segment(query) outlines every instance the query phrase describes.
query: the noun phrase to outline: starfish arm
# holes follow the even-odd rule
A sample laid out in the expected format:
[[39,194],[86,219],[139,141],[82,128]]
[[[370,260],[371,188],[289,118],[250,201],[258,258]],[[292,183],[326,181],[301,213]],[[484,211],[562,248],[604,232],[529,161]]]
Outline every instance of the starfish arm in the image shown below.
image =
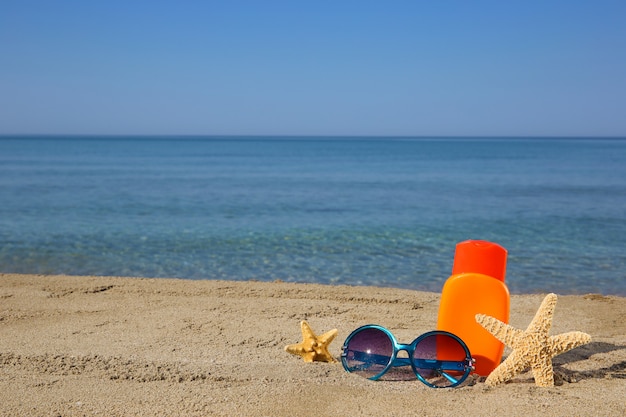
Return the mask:
[[522,336],[523,332],[493,317],[482,314],[478,314],[474,317],[478,323],[495,337],[503,343],[514,348],[516,347],[516,341]]
[[560,354],[590,342],[591,340],[591,336],[585,333],[577,331],[569,332],[550,337],[548,341],[549,350],[552,356],[556,356]]
[[526,361],[514,350],[498,367],[491,372],[485,381],[485,385],[494,386],[507,381],[511,379],[515,376],[529,367],[529,363]]
[[295,344],[285,346],[285,351],[294,355],[300,356],[305,362],[312,362],[317,359],[319,355],[317,350],[314,348],[310,348],[305,347],[303,343]]
[[328,350],[329,345],[336,336],[338,332],[337,328],[325,333],[317,338],[318,343],[314,348],[316,353],[315,360],[329,362],[336,362],[336,360]]
[[305,352],[304,348],[301,343],[299,344],[292,344],[285,346],[284,350],[289,353],[296,355],[299,355]]
[[333,357],[333,356],[328,350],[326,347],[322,347],[315,350],[314,360],[318,361],[327,362],[333,363],[338,361]]
[[547,336],[551,327],[554,311],[557,301],[557,294],[551,293],[545,297],[531,322],[527,328],[527,332],[543,334]]
[[301,329],[303,340],[314,339],[318,338],[317,337],[309,325],[306,321],[301,321]]
[[554,386],[554,378],[552,362],[552,357],[548,355],[542,355],[537,352],[537,356],[533,358],[532,365],[532,371],[535,382],[536,385],[542,387],[550,387]]
[[337,335],[338,334],[338,330],[337,329],[333,329],[323,334],[317,338],[320,344],[324,345],[325,346],[329,345],[332,341]]

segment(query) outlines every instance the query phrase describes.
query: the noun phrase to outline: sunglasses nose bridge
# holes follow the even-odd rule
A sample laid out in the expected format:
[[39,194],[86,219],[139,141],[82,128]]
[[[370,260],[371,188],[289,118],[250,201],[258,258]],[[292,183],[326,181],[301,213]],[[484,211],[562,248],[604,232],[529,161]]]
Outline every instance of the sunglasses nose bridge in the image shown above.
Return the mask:
[[411,356],[414,349],[413,349],[412,345],[408,344],[397,344],[396,347],[396,353],[403,351],[407,353],[409,357]]

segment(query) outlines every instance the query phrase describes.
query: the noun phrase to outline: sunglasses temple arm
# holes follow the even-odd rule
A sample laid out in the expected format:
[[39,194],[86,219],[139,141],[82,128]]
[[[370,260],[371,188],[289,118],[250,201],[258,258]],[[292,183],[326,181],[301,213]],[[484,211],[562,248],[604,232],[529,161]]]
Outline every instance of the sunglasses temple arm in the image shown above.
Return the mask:
[[[385,355],[371,354],[366,352],[356,351],[352,351],[355,360],[365,362],[371,364],[386,365],[390,362],[390,357]],[[398,360],[394,361],[394,366],[397,361]],[[408,361],[407,364],[411,364]]]
[[[465,371],[468,365],[467,361],[445,361],[421,359],[413,359],[416,368],[427,369],[461,371]],[[374,364],[385,365],[389,363],[390,357],[385,355],[371,354],[359,351],[352,351],[355,360]],[[411,358],[396,358],[391,366],[411,366]]]
[[466,361],[445,361],[422,359],[414,359],[414,363],[416,368],[425,369],[432,369],[444,371],[444,370],[453,371],[464,371],[471,365]]
[[393,363],[392,366],[396,367],[405,366],[410,366],[411,364],[411,360],[408,358],[396,358]]
[[[373,364],[386,365],[389,363],[390,357],[385,355],[370,354],[362,352],[353,351],[354,357],[357,360]],[[411,359],[407,358],[397,358],[393,361],[392,366],[396,367],[405,366],[411,366]]]
[[460,381],[451,376],[445,372],[441,371],[440,374],[441,375],[449,381],[454,384],[456,384]]

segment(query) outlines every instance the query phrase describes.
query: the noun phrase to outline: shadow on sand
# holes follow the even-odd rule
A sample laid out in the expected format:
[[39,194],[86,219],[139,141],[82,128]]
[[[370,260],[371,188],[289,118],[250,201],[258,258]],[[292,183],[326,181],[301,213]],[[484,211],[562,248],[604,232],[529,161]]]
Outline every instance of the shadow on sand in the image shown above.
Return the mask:
[[626,379],[626,359],[608,366],[596,369],[581,371],[570,370],[564,366],[576,362],[590,359],[593,355],[604,354],[620,350],[626,350],[626,346],[602,342],[592,342],[588,344],[580,347],[556,357],[553,362],[555,377],[555,384],[559,385],[565,382],[574,382],[586,379],[602,379],[606,378],[613,379]]

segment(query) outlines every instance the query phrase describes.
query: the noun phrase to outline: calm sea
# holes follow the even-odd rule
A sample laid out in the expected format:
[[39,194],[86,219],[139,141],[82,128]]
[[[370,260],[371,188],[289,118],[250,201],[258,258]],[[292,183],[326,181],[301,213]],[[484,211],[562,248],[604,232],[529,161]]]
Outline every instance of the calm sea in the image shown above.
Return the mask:
[[383,286],[439,291],[451,270],[456,243],[469,239],[486,239],[508,248],[507,283],[512,292],[602,293],[626,296],[626,140],[612,139],[349,138],[83,137],[20,137],[0,136],[0,272],[107,275],[201,279],[284,281]]

